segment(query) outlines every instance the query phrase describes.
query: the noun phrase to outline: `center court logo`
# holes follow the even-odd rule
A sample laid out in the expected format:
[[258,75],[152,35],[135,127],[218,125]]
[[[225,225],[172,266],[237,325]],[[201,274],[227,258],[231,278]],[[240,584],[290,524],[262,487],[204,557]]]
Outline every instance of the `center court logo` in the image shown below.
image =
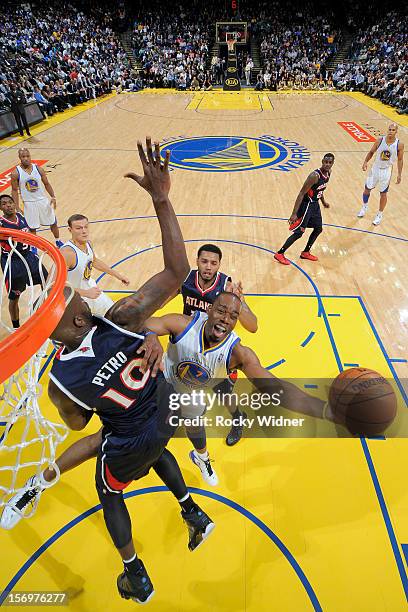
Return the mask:
[[233,172],[266,168],[287,172],[304,165],[310,158],[310,152],[297,142],[270,135],[263,135],[259,137],[228,136],[179,137],[166,139],[161,145],[161,154],[164,160],[166,150],[170,150],[171,155],[169,165],[174,169],[180,169],[207,172]]

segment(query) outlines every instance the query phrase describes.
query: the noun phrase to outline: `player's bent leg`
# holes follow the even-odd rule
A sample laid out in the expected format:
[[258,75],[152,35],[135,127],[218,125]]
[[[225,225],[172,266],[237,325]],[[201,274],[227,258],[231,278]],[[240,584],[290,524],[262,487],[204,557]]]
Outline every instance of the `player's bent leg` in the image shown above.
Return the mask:
[[323,230],[322,225],[318,224],[313,230],[309,237],[308,241],[304,250],[300,255],[300,259],[306,259],[312,261],[318,261],[318,257],[311,254],[310,251],[317,238],[321,234]]
[[19,297],[9,297],[9,312],[12,325],[14,329],[15,329],[19,328],[20,324],[19,319]]
[[363,202],[363,204],[358,214],[357,215],[358,219],[364,217],[368,209],[368,201],[371,193],[371,189],[369,189],[366,184],[365,187],[362,198]]
[[210,458],[206,443],[206,432],[204,426],[190,426],[185,428],[187,436],[193,445],[195,449],[189,453],[190,460],[200,469],[203,478],[206,483],[212,486],[217,486],[219,481],[216,473],[212,466],[212,461]]
[[226,437],[226,443],[228,446],[232,446],[238,443],[242,437],[243,433],[245,419],[247,418],[247,414],[245,412],[241,412],[238,407],[236,395],[234,392],[234,386],[237,376],[237,372],[235,371],[230,373],[230,377],[214,388],[214,392],[218,394],[223,404],[227,409],[232,419],[232,425],[230,430]]
[[188,528],[189,536],[188,548],[193,551],[205,541],[213,530],[215,525],[208,515],[194,502],[188,491],[176,459],[168,449],[164,449],[163,453],[153,466],[156,473],[177,499],[181,507],[181,516],[186,523]]
[[146,603],[154,594],[153,585],[142,562],[137,556],[134,548],[130,516],[123,498],[122,489],[115,492],[107,488],[102,478],[102,472],[103,468],[100,454],[99,453],[96,470],[96,487],[99,499],[101,503],[105,522],[111,538],[121,557],[124,565],[124,571],[117,577],[117,585],[119,593],[124,599],[131,599],[139,603]]
[[290,235],[284,244],[274,256],[274,259],[280,263],[286,265],[290,265],[289,260],[285,257],[284,253],[292,244],[303,236],[305,229],[300,227],[297,227],[291,236]]
[[101,443],[101,430],[96,433],[85,437],[79,440],[66,449],[62,455],[56,459],[55,466],[51,465],[38,475],[34,475],[28,479],[25,485],[20,489],[16,493],[6,504],[0,520],[0,527],[7,529],[11,529],[15,527],[19,521],[27,515],[32,514],[38,504],[41,495],[47,488],[51,487],[59,476],[81,464],[88,460],[97,456]]

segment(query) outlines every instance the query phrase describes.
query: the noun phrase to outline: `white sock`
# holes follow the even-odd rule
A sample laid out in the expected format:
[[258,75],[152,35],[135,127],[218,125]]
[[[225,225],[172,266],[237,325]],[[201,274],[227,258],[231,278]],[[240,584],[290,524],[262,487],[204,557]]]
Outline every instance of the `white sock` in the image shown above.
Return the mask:
[[202,460],[205,461],[209,459],[209,454],[207,450],[203,453],[199,453],[196,449],[197,456]]

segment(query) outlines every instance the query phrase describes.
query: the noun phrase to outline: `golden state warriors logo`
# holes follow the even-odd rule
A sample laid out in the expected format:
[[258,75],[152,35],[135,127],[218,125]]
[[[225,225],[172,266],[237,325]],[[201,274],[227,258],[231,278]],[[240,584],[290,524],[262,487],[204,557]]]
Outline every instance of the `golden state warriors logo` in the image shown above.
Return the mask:
[[184,361],[178,364],[177,369],[176,375],[179,380],[185,384],[190,387],[201,387],[207,384],[211,377],[210,372],[200,364],[190,361]]
[[232,136],[224,136],[186,137],[170,138],[161,145],[161,154],[164,159],[166,150],[170,150],[171,155],[169,164],[173,169],[177,168],[187,170],[210,172],[232,172],[268,168],[285,172],[295,169],[309,161],[310,153],[305,147],[296,142],[273,136],[264,135],[260,137]]
[[389,161],[391,157],[391,151],[387,149],[382,151],[380,157],[382,161]]
[[25,182],[25,186],[27,190],[27,191],[32,193],[38,191],[39,187],[39,184],[37,180],[33,178],[30,178]]
[[85,267],[83,276],[85,280],[89,280],[91,276],[93,264],[92,261],[89,261]]

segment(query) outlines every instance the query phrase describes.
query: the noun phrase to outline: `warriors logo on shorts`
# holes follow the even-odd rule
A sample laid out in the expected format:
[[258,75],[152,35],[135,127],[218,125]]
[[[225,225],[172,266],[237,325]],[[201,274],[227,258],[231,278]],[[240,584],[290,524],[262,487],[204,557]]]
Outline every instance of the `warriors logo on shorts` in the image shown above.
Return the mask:
[[28,192],[32,193],[38,191],[39,187],[39,184],[37,180],[33,178],[29,178],[25,183],[25,186]]

